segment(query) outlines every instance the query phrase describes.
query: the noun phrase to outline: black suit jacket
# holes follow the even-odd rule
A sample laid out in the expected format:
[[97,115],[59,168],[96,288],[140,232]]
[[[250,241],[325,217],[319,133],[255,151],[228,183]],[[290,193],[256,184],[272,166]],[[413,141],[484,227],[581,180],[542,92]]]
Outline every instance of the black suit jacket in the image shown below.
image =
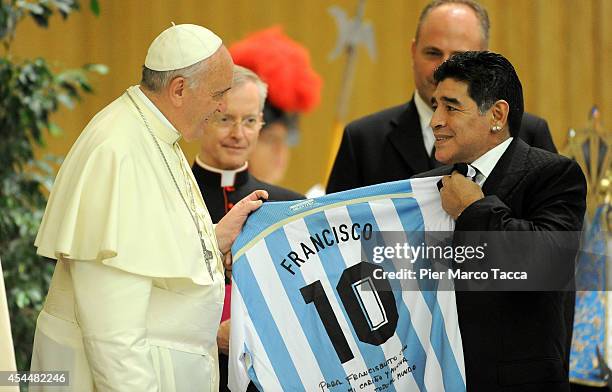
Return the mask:
[[[418,113],[413,99],[406,104],[394,107],[362,118],[348,124],[344,132],[342,140],[327,186],[327,193],[335,192],[370,185],[409,178],[414,175],[431,169],[429,157],[424,145]],[[525,113],[523,117],[519,136],[529,144],[533,146],[556,152],[546,121],[535,116]]]
[[[463,344],[468,391],[509,391],[534,392],[569,391],[568,364],[573,324],[574,292],[458,292],[456,296],[459,323]],[[483,185],[484,198],[467,207],[456,221],[455,240],[464,231],[521,231],[576,232],[570,235],[577,248],[586,205],[586,184],[584,176],[577,163],[562,156],[529,146],[520,139],[514,139]],[[449,174],[452,166],[445,166],[417,175],[421,177]],[[573,263],[576,253],[569,252],[558,262]]]

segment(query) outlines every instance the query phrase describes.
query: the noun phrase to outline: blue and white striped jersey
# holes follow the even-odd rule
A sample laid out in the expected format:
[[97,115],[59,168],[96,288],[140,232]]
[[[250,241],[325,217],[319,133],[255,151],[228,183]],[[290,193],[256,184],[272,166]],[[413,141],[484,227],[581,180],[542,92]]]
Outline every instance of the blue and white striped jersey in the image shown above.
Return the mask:
[[363,260],[364,248],[378,232],[452,231],[455,223],[442,209],[436,184],[439,176],[381,184],[295,202],[264,203],[247,221],[232,250],[234,255],[229,366],[229,387],[233,392],[245,391],[250,380],[262,391],[465,391],[465,369],[453,290],[401,290],[396,280],[374,278],[374,271],[381,266]]

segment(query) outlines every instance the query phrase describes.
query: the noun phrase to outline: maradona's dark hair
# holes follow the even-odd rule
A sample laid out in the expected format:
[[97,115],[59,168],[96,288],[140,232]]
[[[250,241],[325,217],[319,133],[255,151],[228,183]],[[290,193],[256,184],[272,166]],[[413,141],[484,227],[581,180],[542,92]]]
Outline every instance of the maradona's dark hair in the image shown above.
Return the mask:
[[488,110],[497,100],[505,100],[509,106],[508,122],[511,136],[517,137],[519,131],[524,110],[522,86],[514,67],[506,58],[499,54],[486,51],[469,51],[456,54],[440,65],[434,73],[434,78],[437,83],[449,78],[466,83],[468,87],[468,94],[476,103],[481,114]]

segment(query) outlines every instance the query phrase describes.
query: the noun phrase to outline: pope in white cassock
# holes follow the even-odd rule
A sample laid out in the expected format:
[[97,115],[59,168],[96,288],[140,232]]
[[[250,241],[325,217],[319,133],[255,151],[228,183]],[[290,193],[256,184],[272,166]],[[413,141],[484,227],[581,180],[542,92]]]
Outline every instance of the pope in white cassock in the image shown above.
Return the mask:
[[176,25],[162,32],[153,42],[148,50],[140,86],[133,86],[93,118],[71,149],[57,176],[35,244],[40,255],[57,260],[50,290],[37,323],[31,371],[68,370],[70,387],[48,387],[53,391],[217,391],[218,373],[216,338],[224,296],[223,260],[231,262],[230,248],[249,213],[259,207],[261,198],[267,198],[266,191],[256,191],[241,201],[214,227],[189,166],[178,144],[182,136],[187,142],[199,138],[206,122],[216,111],[223,110],[224,95],[231,87],[233,62],[220,38],[205,28],[194,25]]

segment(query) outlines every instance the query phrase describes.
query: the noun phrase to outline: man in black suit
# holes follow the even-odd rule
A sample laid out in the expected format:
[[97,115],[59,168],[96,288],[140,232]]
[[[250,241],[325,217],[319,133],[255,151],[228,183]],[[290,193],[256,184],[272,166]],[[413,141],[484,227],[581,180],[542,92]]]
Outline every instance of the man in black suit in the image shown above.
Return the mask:
[[[473,0],[435,0],[424,8],[420,16],[415,38],[412,43],[413,74],[416,88],[413,98],[406,104],[387,109],[352,122],[346,127],[327,186],[328,193],[390,181],[404,179],[437,166],[433,156],[433,136],[429,123],[432,113],[430,100],[435,87],[433,83],[433,71],[453,54],[470,50],[486,50],[488,46],[489,30],[489,19],[485,9]],[[547,124],[543,119],[525,113],[519,136],[530,145],[556,152]]]
[[[423,173],[417,177],[443,175],[440,192],[443,209],[456,220],[454,243],[468,232],[530,232],[544,239],[563,234],[565,251],[553,260],[541,259],[527,268],[537,269],[554,264],[547,272],[552,279],[559,268],[572,271],[586,204],[586,182],[578,163],[562,156],[529,146],[518,137],[523,110],[522,87],[513,67],[503,56],[489,52],[465,52],[452,57],[435,70],[434,81],[437,85],[432,97],[434,112],[431,121],[435,142],[437,160],[448,165]],[[574,307],[574,293],[570,291],[458,291],[456,295],[458,316],[463,345],[468,391],[543,391],[569,391],[568,366]],[[450,164],[467,163],[477,170],[473,181],[459,173]],[[534,249],[523,245],[525,258],[533,254]],[[538,243],[538,247],[550,244]]]

